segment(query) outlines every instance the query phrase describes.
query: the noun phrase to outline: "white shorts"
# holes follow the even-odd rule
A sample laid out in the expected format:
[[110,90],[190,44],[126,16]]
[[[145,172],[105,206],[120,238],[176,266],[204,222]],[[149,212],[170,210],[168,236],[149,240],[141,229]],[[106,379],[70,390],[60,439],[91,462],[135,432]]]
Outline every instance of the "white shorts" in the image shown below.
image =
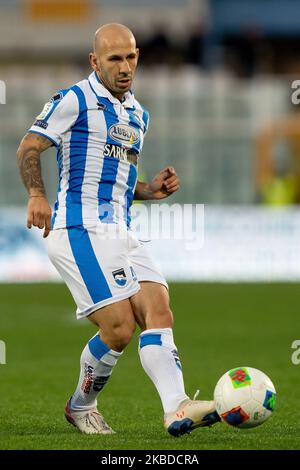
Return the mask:
[[116,224],[100,224],[96,227],[87,228],[79,227],[74,227],[67,229],[60,229],[52,230],[46,239],[49,258],[67,285],[77,305],[77,319],[84,318],[96,310],[105,306],[130,297],[139,291],[140,287],[139,282],[144,281],[157,282],[169,288],[163,275],[152,260],[145,245],[138,241],[132,232],[123,230],[121,237],[116,235]]

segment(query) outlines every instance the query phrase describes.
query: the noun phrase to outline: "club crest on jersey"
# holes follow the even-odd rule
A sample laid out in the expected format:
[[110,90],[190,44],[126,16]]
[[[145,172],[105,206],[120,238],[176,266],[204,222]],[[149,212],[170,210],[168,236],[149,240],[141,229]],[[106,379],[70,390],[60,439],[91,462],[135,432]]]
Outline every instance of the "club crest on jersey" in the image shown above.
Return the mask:
[[117,270],[112,272],[114,278],[117,285],[121,287],[123,287],[126,285],[127,281],[126,274],[123,268]]
[[123,144],[127,144],[132,145],[138,142],[139,142],[139,133],[137,130],[130,126],[126,124],[114,124],[109,128],[108,133],[111,138]]

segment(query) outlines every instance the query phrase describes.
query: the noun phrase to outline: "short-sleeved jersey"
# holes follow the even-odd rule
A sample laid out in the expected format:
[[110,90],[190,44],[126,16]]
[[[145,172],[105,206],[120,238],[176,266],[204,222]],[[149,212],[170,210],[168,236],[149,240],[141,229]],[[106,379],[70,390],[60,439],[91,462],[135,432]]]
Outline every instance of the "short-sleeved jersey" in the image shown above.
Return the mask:
[[123,103],[113,96],[103,85],[94,71],[89,77],[68,89],[57,92],[45,106],[42,112],[28,131],[38,133],[50,139],[57,148],[57,158],[59,174],[58,196],[53,210],[52,229],[65,228],[76,226],[95,226],[98,220],[104,223],[130,224],[130,211],[137,179],[137,170],[138,160],[143,144],[144,136],[148,128],[149,114],[138,102],[131,91],[126,92]]

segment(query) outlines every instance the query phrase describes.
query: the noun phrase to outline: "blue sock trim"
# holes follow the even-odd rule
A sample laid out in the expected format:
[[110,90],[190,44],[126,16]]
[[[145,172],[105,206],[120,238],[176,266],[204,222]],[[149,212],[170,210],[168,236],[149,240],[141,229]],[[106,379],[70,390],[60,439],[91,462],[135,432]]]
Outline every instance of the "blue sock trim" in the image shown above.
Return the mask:
[[161,334],[152,334],[148,333],[150,334],[145,334],[141,336],[140,337],[140,349],[148,345],[157,345],[161,346],[162,344],[161,338]]
[[89,349],[92,355],[98,360],[100,360],[103,355],[104,355],[111,350],[110,349],[105,343],[104,344],[98,335],[95,335],[88,343]]

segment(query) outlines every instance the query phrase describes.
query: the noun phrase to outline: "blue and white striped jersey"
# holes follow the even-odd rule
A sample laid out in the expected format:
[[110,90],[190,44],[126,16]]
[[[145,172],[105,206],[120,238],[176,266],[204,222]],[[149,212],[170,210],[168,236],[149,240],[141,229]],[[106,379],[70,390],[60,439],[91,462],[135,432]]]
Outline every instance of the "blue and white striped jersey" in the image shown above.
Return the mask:
[[142,149],[144,137],[148,127],[149,114],[137,101],[131,91],[127,92],[122,103],[103,86],[95,71],[88,78],[65,90],[61,90],[47,103],[29,131],[38,133],[50,139],[57,147],[57,159],[59,171],[59,179],[58,194],[53,213],[52,224],[53,229],[81,226],[95,226],[98,220],[104,223],[130,224],[130,211],[137,179],[137,168],[139,155]]

